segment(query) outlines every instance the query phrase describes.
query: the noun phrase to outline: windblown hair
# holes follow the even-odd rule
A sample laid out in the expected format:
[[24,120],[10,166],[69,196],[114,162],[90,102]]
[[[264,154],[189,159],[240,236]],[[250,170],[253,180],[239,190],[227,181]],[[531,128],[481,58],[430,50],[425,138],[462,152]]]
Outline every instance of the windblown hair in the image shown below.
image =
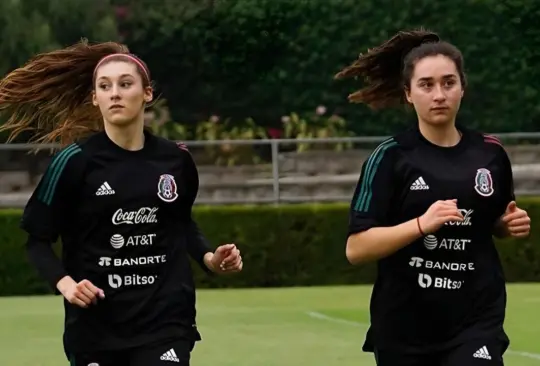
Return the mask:
[[[94,88],[95,68],[103,57],[113,54],[121,55],[109,57],[108,61],[121,59],[129,62],[129,50],[127,46],[118,43],[110,42],[91,44],[85,39],[73,46],[37,55],[31,59],[23,66],[11,72],[0,81],[0,114],[9,116],[7,122],[0,127],[0,131],[10,131],[8,142],[11,141],[24,131],[32,131],[32,142],[43,143],[58,143],[65,146],[87,135],[103,129],[103,122],[99,109],[92,104],[92,92]],[[145,86],[149,85],[149,75],[146,65],[138,59],[135,63],[131,55],[131,62],[135,64]]]
[[449,57],[456,65],[463,87],[466,85],[466,78],[463,70],[464,66],[463,56],[457,48],[449,43],[441,41],[437,34],[420,28],[420,30],[400,31],[390,39],[379,46],[368,50],[367,54],[360,54],[356,61],[335,75],[335,79],[342,79],[352,77],[359,78],[365,82],[366,86],[348,96],[349,102],[366,104],[373,109],[378,109],[400,105],[405,103],[405,90],[410,89],[410,83],[416,62],[428,56],[443,55]]

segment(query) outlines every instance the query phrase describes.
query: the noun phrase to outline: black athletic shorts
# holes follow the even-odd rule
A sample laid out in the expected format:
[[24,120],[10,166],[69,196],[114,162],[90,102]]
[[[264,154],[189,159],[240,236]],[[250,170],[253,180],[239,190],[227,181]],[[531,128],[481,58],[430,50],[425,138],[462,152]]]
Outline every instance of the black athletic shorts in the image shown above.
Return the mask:
[[483,340],[475,340],[457,347],[444,353],[431,355],[403,355],[381,351],[379,352],[375,351],[375,357],[377,366],[504,366],[503,355],[507,347],[506,343],[496,340],[489,341]]
[[70,360],[70,366],[174,366],[190,366],[190,356],[195,344],[193,340],[179,339],[179,340],[171,341],[155,345],[130,350],[114,351],[94,353],[81,353],[73,355]]

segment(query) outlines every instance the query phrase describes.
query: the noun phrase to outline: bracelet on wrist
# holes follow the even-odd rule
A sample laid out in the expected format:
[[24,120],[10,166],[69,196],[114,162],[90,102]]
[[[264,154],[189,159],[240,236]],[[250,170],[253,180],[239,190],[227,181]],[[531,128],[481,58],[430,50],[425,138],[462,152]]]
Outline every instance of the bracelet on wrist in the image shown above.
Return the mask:
[[416,218],[418,228],[421,235],[424,236],[425,236],[425,234],[422,229],[420,223],[419,219],[421,218],[419,217]]

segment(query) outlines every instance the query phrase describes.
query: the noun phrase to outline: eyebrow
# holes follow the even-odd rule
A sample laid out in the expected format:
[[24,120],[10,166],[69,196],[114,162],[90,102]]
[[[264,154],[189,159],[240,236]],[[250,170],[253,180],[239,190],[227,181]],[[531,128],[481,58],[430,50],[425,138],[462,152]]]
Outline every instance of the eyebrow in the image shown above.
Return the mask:
[[[120,75],[120,78],[125,77],[135,77],[131,74],[124,74]],[[109,77],[105,76],[100,76],[99,79],[109,79]]]
[[[448,79],[457,78],[457,75],[453,74],[447,74],[442,77],[442,79]],[[430,81],[434,79],[433,77],[423,77],[418,79],[418,82],[423,81]]]

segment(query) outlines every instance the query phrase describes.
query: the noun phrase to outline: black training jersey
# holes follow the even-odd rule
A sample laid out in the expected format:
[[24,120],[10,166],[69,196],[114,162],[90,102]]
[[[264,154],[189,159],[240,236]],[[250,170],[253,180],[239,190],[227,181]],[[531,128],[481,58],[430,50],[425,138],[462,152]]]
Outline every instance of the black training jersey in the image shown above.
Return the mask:
[[77,282],[86,279],[105,291],[105,298],[86,309],[64,302],[66,312],[64,341],[67,352],[123,349],[171,338],[185,337],[196,340],[200,339],[195,326],[195,299],[194,286],[188,253],[204,268],[203,255],[211,250],[201,236],[191,217],[192,206],[198,191],[198,174],[191,155],[183,146],[146,133],[144,148],[138,151],[127,151],[114,144],[103,131],[80,143],[72,144],[55,155],[28,203],[23,215],[22,226],[32,238],[53,243],[59,236],[63,243],[62,262],[57,265],[47,264],[44,275],[53,287],[67,273]]
[[375,348],[408,353],[421,353],[436,352],[476,337],[498,337],[507,341],[503,326],[506,303],[505,279],[492,236],[492,231],[497,220],[504,212],[508,203],[514,199],[511,163],[497,138],[461,128],[462,138],[455,147],[439,147],[427,141],[416,127],[387,140],[380,144],[363,164],[360,179],[351,204],[349,235],[376,227],[394,226],[422,215],[436,200],[457,199],[458,207],[465,218],[463,222],[450,222],[434,233],[412,243],[392,255],[378,261],[378,276],[373,289],[371,304],[371,324],[364,346],[364,351],[371,351]]

